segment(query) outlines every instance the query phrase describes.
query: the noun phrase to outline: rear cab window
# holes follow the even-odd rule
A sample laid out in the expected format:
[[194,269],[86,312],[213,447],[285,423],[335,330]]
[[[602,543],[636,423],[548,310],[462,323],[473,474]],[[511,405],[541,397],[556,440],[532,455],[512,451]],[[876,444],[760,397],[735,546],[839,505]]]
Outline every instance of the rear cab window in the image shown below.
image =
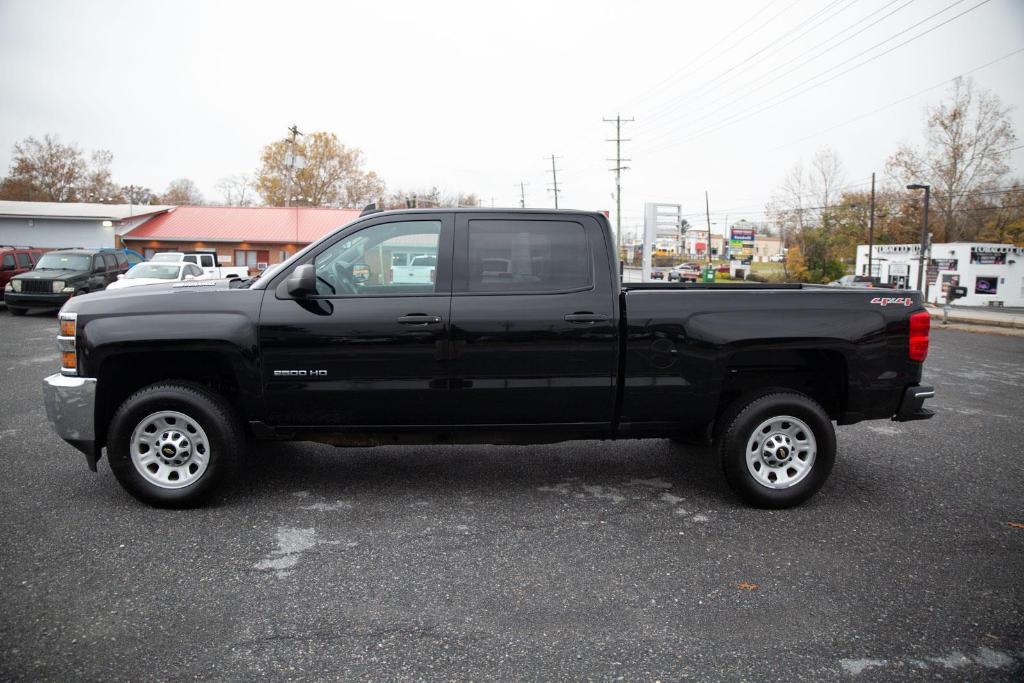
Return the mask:
[[502,292],[564,292],[588,289],[593,286],[593,263],[584,226],[574,221],[512,220],[475,219],[468,222],[466,263],[468,267],[464,291],[475,293]]

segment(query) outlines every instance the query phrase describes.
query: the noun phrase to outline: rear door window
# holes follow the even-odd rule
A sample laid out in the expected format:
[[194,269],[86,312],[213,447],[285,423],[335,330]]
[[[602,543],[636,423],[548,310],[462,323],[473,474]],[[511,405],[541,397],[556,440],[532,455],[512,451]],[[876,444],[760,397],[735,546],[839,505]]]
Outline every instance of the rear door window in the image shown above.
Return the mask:
[[592,269],[586,233],[582,224],[568,221],[470,220],[468,226],[468,292],[548,292],[571,291],[589,288],[593,285]]

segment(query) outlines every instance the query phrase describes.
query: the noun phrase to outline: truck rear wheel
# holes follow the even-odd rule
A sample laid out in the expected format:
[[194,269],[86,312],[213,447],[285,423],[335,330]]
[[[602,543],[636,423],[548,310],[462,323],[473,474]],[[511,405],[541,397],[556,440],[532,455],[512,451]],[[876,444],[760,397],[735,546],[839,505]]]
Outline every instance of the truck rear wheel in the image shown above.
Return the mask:
[[133,394],[120,405],[111,421],[107,443],[110,466],[119,483],[137,499],[155,507],[178,508],[194,507],[203,503],[228,479],[239,450],[244,442],[243,432],[223,397],[203,387],[183,382],[167,382],[148,386]]
[[717,445],[726,478],[733,489],[745,502],[756,507],[780,509],[798,505],[814,495],[825,483],[834,464],[836,445],[834,428],[828,415],[819,404],[807,396],[796,392],[779,392],[759,396],[736,404],[723,416],[724,429],[720,434]]

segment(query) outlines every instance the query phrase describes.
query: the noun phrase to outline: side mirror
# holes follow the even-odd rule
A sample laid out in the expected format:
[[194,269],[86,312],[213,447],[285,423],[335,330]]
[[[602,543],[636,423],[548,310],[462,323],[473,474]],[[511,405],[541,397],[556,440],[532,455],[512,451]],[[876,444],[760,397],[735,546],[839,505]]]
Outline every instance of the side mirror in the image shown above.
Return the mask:
[[125,278],[125,275],[123,274],[118,274],[117,276],[117,280],[121,280]]
[[298,298],[303,298],[317,293],[315,267],[311,264],[304,264],[295,268],[286,281],[286,290],[291,297]]
[[197,277],[195,275],[191,274],[187,274],[184,276],[184,280],[193,280]]

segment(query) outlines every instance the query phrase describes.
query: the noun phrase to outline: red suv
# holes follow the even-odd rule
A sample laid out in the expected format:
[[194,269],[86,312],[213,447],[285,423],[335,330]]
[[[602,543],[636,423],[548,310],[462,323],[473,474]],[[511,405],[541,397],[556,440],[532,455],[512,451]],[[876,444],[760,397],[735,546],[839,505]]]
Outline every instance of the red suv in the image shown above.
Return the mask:
[[2,297],[4,289],[13,276],[32,270],[43,254],[43,249],[28,247],[18,247],[0,246],[0,297]]

